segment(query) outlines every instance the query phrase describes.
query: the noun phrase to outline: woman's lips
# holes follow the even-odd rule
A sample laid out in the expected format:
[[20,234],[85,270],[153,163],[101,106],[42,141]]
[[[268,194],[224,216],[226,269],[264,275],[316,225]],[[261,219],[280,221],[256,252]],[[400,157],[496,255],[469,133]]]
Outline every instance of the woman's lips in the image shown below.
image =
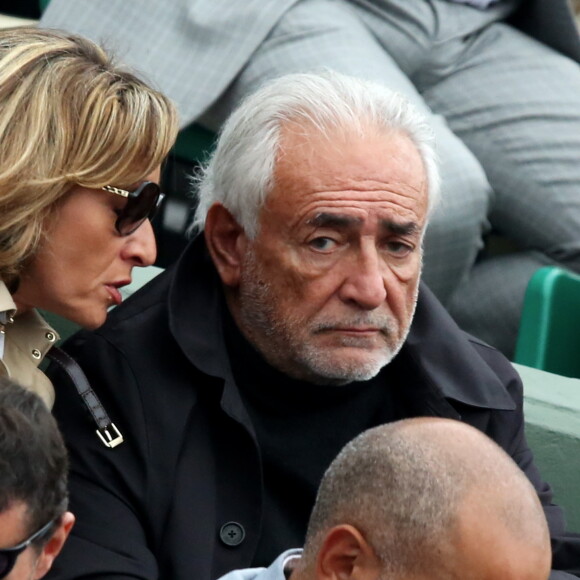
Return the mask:
[[107,284],[106,287],[114,305],[118,305],[122,303],[123,298],[119,289],[122,285],[123,286],[127,284]]

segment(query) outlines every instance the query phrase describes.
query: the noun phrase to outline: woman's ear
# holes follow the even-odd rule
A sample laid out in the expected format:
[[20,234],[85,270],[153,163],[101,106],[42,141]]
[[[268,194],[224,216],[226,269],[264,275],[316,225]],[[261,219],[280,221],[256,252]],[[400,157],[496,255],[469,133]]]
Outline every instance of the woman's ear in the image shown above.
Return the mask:
[[319,550],[316,561],[316,580],[377,580],[380,576],[381,569],[380,562],[373,549],[356,527],[346,524],[333,527],[326,533]]
[[248,240],[244,231],[229,211],[221,203],[215,203],[210,208],[206,217],[204,233],[207,246],[215,266],[224,285],[236,288],[239,283],[241,272],[241,268],[247,247]]

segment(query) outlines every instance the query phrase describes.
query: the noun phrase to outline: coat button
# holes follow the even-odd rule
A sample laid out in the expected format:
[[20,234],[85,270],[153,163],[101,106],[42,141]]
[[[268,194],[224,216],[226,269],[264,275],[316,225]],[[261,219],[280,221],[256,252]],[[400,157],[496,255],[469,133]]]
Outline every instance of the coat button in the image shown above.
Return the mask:
[[41,354],[40,350],[36,349],[33,349],[31,355],[32,353],[32,357],[36,359],[40,359],[42,355]]
[[55,341],[56,337],[54,333],[49,331],[45,334],[45,337],[48,341],[53,342]]
[[220,532],[220,538],[223,543],[228,546],[233,547],[237,546],[242,543],[245,537],[245,531],[242,525],[236,522],[228,522],[221,527]]

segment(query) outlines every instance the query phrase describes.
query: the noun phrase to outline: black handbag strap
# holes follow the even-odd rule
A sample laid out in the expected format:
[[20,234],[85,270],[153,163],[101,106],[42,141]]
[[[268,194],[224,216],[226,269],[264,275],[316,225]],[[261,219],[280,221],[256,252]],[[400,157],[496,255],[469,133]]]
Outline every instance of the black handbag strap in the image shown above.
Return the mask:
[[105,409],[97,396],[91,387],[89,382],[84,372],[75,360],[59,347],[54,346],[45,354],[49,359],[59,365],[66,373],[70,378],[97,426],[96,433],[106,447],[113,448],[124,442],[123,436],[111,421]]

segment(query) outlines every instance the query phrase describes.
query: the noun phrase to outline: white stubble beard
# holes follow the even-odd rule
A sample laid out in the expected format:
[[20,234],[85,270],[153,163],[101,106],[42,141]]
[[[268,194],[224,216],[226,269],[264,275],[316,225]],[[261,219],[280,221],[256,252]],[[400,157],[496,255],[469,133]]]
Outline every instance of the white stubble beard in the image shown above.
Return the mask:
[[[406,328],[397,342],[390,347],[387,343],[388,339],[396,335],[399,325],[392,315],[384,313],[360,311],[351,316],[349,320],[305,320],[289,313],[282,320],[276,310],[278,299],[271,284],[265,281],[261,266],[251,249],[246,256],[241,277],[239,300],[239,321],[243,333],[272,366],[292,377],[318,384],[346,384],[355,381],[366,381],[377,375],[383,367],[390,363],[403,346],[409,331],[416,307],[418,290],[418,282],[414,291],[412,311]],[[338,361],[325,349],[315,345],[312,341],[300,339],[300,330],[306,328],[310,336],[337,328],[366,326],[380,329],[385,340],[384,348],[374,349],[365,361],[351,361],[346,357]],[[345,348],[364,348],[361,338],[345,336],[340,341]]]

